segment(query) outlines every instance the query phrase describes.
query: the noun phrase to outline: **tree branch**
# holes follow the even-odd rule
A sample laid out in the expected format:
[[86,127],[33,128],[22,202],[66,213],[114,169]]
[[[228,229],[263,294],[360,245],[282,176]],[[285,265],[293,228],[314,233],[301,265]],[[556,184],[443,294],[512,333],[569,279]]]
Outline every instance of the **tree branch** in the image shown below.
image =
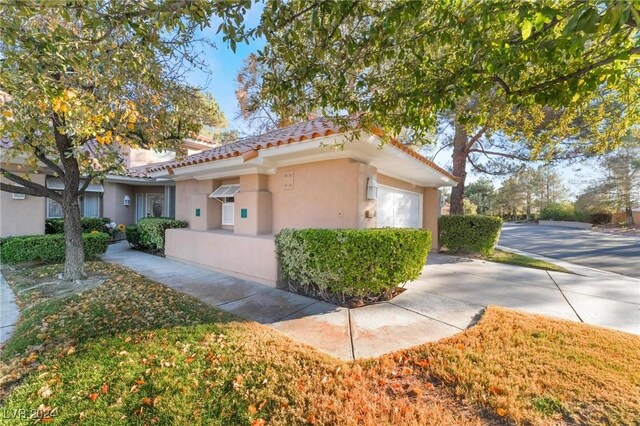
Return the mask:
[[[609,64],[613,62],[618,58],[619,54],[618,55],[612,56],[591,64],[566,75],[558,77],[554,79],[512,92],[514,94],[531,94],[545,89],[550,86],[567,81],[585,74],[593,70]],[[638,53],[640,53],[640,46],[631,49],[624,53],[631,55]]]
[[486,127],[482,127],[472,138],[470,138],[466,146],[467,150],[471,149],[472,146],[485,134],[487,129]]
[[16,186],[3,183],[2,188],[3,192],[7,188],[7,192],[18,193],[22,193],[27,195],[31,195],[51,198],[57,201],[63,200],[60,194],[41,185],[30,181],[0,167],[0,172],[4,177],[13,182],[23,186]]
[[514,159],[522,161],[530,161],[530,158],[522,156],[515,154],[511,154],[503,152],[489,151],[483,149],[479,149],[475,148],[477,149],[470,149],[469,152],[476,152],[484,154],[488,156],[491,155],[500,156],[512,159]]

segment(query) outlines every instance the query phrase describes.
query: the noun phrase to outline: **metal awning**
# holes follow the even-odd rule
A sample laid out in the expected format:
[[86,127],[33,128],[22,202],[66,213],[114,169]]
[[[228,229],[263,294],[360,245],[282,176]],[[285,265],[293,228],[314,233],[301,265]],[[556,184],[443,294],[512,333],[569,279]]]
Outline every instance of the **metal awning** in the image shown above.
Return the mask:
[[[64,190],[64,184],[62,180],[58,178],[52,177],[47,177],[46,182],[46,188],[53,190],[60,191]],[[100,183],[93,183],[88,185],[86,192],[93,192],[104,193],[104,186]],[[85,180],[81,179],[79,183],[79,189],[85,184]]]
[[209,198],[231,198],[235,196],[237,192],[241,189],[239,184],[230,184],[228,185],[223,185],[219,187],[209,195]]

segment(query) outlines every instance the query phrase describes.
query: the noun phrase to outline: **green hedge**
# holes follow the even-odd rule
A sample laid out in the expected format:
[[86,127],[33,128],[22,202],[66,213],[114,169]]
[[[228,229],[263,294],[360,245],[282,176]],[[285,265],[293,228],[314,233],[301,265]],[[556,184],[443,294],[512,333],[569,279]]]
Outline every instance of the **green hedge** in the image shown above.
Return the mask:
[[440,245],[446,247],[449,251],[458,252],[490,254],[498,241],[503,222],[501,218],[489,216],[477,215],[456,215],[452,216],[442,216],[440,219]]
[[[50,235],[37,235],[29,236],[11,237],[0,239],[0,262],[10,264],[34,261],[42,261],[48,263],[55,263],[64,261],[65,255],[65,246],[64,235],[60,234],[54,234]],[[110,236],[105,233],[91,233],[82,235],[85,259],[91,259],[106,252]]]
[[419,276],[426,261],[431,245],[431,235],[429,231],[413,229],[401,229],[386,228],[382,229],[284,229],[275,236],[276,250],[282,279],[291,289],[327,300],[346,300],[354,297],[361,298],[379,298],[389,294],[398,285],[415,279]]
[[126,227],[126,238],[129,243],[131,247],[138,249],[141,248],[141,237],[140,232],[137,225],[130,225]]
[[582,219],[576,213],[574,205],[571,203],[565,202],[563,203],[550,203],[541,211],[540,218],[542,220],[567,221],[573,221]]
[[[84,217],[81,218],[83,233],[91,233],[92,231],[103,232],[107,231],[106,225],[111,224],[111,219],[107,218],[96,218]],[[64,234],[64,219],[60,218],[45,219],[45,234]]]
[[165,229],[184,228],[188,226],[186,221],[177,220],[169,218],[143,218],[138,222],[137,227],[131,232],[127,232],[127,238],[131,244],[128,236],[138,233],[139,235],[133,238],[139,238],[138,247],[146,249],[163,251],[165,242]]

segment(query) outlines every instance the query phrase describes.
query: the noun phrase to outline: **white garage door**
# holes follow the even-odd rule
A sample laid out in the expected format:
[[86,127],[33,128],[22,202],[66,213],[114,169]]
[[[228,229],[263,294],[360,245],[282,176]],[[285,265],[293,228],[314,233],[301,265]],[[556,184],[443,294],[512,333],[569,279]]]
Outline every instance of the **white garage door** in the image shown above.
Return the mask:
[[379,186],[377,202],[378,203],[377,214],[377,227],[384,227],[422,228],[422,217],[421,194],[399,190],[391,187]]

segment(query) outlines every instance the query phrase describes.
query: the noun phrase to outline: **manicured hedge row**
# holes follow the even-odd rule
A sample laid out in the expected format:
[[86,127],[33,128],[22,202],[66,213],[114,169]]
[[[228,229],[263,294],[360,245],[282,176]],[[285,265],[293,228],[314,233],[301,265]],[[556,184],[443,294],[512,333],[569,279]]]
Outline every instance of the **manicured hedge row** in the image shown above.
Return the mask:
[[339,300],[343,302],[352,298],[375,299],[389,295],[398,285],[415,279],[419,276],[427,258],[431,245],[431,233],[424,230],[383,228],[385,229],[284,229],[275,236],[276,251],[280,266],[281,278],[292,290],[327,300]]
[[440,219],[440,245],[446,247],[449,251],[458,252],[490,254],[498,241],[503,222],[501,218],[489,216],[475,215],[456,215],[452,216],[442,216]]
[[180,228],[184,228],[188,226],[186,221],[177,220],[169,218],[144,218],[139,221],[137,225],[131,225],[127,227],[127,239],[132,246],[136,248],[156,250],[163,251],[165,242],[165,233],[166,229]]
[[[107,231],[106,225],[111,224],[111,219],[107,218],[94,218],[84,217],[81,218],[83,233],[91,233],[92,231],[103,232]],[[64,234],[64,219],[61,218],[45,219],[45,234]]]
[[[29,236],[11,237],[0,239],[0,262],[10,264],[34,261],[42,261],[48,263],[55,263],[64,261],[65,257],[65,246],[64,235],[60,234],[54,234],[50,235],[37,235]],[[85,259],[90,259],[106,252],[110,236],[105,233],[91,233],[82,235]]]

